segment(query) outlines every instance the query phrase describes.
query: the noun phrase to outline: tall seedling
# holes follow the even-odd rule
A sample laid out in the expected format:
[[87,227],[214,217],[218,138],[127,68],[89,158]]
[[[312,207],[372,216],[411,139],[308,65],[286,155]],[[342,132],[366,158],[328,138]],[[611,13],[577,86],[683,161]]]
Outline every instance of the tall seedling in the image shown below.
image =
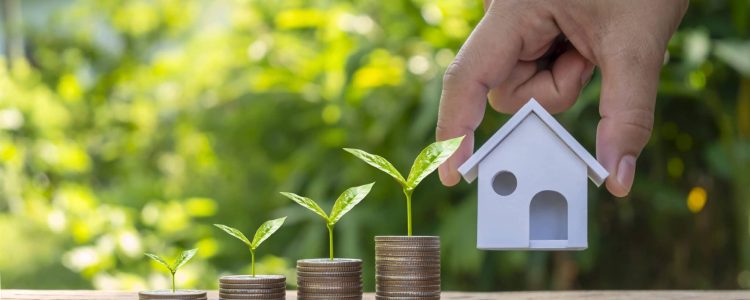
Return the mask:
[[281,218],[275,219],[264,222],[257,230],[252,241],[250,241],[240,230],[221,224],[213,224],[215,226],[243,242],[248,246],[251,254],[251,275],[255,278],[255,252],[258,246],[259,246],[282,226],[286,218],[285,216]]
[[329,235],[329,252],[330,260],[333,260],[334,256],[333,243],[333,227],[342,217],[367,196],[375,182],[368,184],[350,188],[343,192],[336,201],[329,215],[313,200],[293,193],[281,192],[281,194],[302,206],[312,211],[325,219]]
[[172,291],[174,294],[175,290],[175,275],[178,269],[188,262],[196,253],[198,249],[190,249],[192,250],[183,251],[179,257],[175,260],[173,264],[170,264],[160,257],[154,254],[148,253],[144,253],[145,255],[167,268],[170,272],[171,276],[172,287]]
[[406,180],[397,169],[386,159],[380,156],[368,153],[363,150],[348,148],[343,149],[366,163],[384,172],[392,177],[399,183],[406,198],[407,212],[407,232],[410,237],[412,234],[412,224],[411,203],[412,193],[419,183],[428,175],[433,172],[453,154],[459,147],[464,136],[456,138],[433,143],[422,150],[415,160]]

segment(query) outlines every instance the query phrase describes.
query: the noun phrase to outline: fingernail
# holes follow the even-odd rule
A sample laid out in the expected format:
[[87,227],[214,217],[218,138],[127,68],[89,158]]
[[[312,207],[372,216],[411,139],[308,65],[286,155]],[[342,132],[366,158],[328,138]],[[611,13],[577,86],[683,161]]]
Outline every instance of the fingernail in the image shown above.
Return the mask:
[[619,184],[623,187],[629,192],[632,186],[635,174],[636,158],[631,155],[625,155],[620,161],[618,167],[616,176]]
[[593,74],[595,67],[594,65],[593,65],[585,67],[588,68],[584,70],[581,76],[581,85],[583,86],[587,84],[591,78]]

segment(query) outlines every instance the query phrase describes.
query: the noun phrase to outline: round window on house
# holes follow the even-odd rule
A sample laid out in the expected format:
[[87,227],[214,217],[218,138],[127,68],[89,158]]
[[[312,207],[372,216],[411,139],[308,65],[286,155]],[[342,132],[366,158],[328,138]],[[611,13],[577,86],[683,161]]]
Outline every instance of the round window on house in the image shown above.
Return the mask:
[[517,180],[514,174],[508,171],[499,171],[494,177],[492,183],[493,190],[498,194],[502,196],[507,196],[514,192],[517,186]]

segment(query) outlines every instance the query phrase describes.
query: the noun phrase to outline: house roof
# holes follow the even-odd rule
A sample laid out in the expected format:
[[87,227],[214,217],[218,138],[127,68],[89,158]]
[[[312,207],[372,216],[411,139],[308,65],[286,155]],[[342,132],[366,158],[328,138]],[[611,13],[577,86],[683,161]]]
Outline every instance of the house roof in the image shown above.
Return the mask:
[[483,145],[462,165],[458,169],[466,181],[470,183],[478,176],[478,164],[521,123],[529,114],[534,113],[587,165],[587,173],[589,178],[599,187],[609,175],[609,174],[599,162],[563,128],[561,124],[554,119],[533,97],[516,113]]

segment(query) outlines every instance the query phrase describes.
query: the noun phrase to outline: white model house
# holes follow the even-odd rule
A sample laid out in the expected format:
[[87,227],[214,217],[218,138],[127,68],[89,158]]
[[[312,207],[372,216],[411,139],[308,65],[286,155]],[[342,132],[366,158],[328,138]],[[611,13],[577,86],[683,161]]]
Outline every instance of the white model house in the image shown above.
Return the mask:
[[479,249],[499,250],[505,249],[572,250],[587,249],[587,176],[599,187],[609,174],[533,97],[525,105],[458,169],[466,181],[471,182],[478,177],[478,214],[477,245]]

